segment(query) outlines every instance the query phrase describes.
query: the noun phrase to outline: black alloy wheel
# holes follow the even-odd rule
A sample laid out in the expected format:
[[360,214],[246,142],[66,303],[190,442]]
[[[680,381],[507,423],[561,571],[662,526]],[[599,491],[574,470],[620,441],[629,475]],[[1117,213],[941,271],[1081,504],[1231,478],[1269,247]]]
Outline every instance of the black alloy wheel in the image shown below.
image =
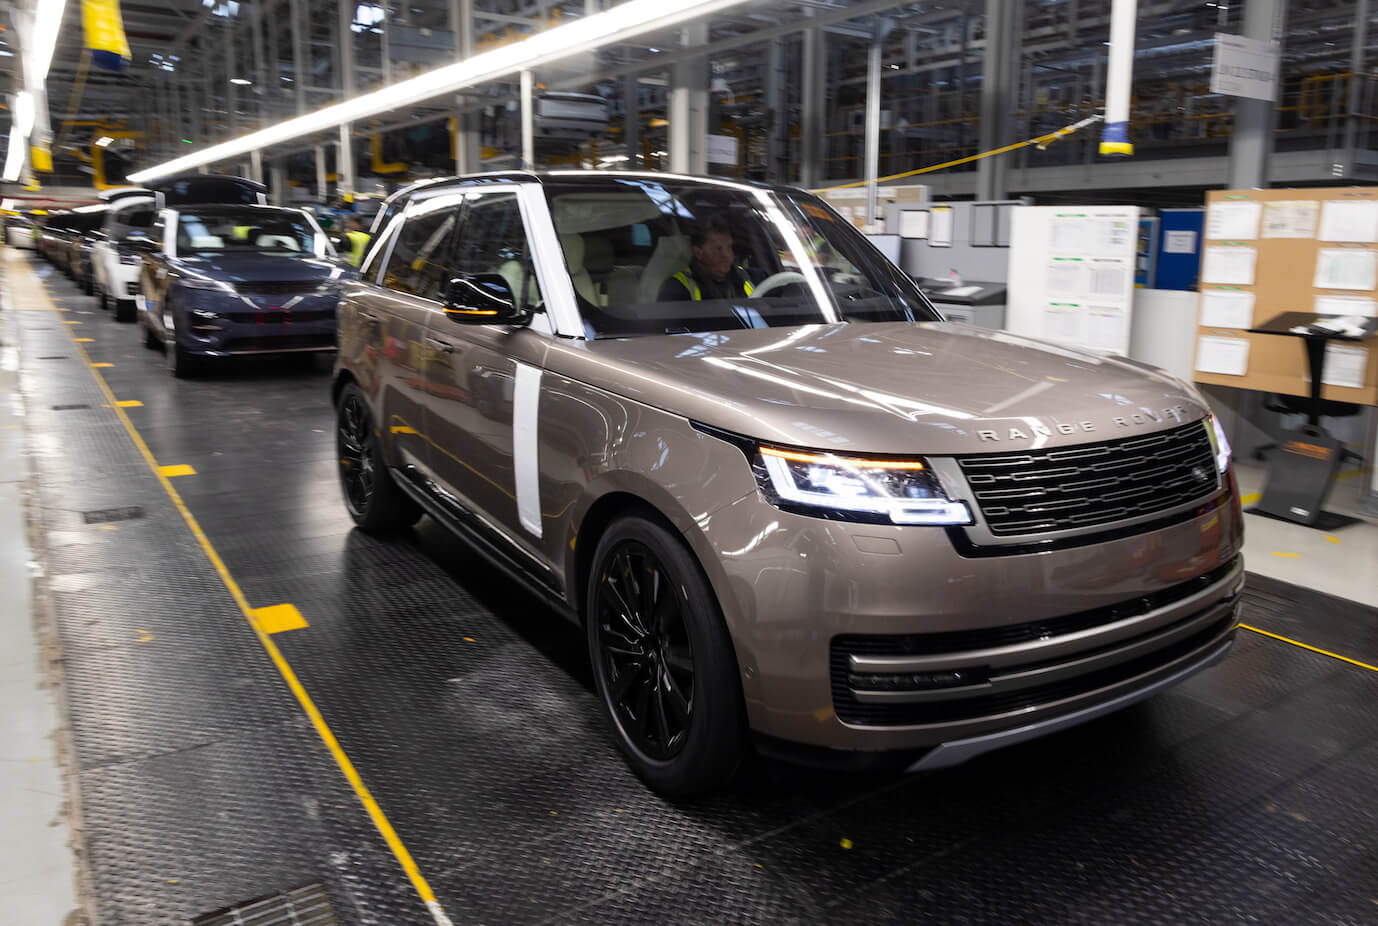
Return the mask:
[[419,506],[396,485],[382,460],[371,413],[366,397],[356,384],[350,383],[342,391],[338,402],[336,443],[342,492],[348,512],[357,525],[366,532],[379,533],[411,527],[423,513]]
[[683,750],[694,708],[694,654],[679,596],[658,559],[643,543],[628,540],[615,549],[601,575],[597,593],[597,629],[602,667],[609,684],[609,699],[619,724],[641,752],[656,760],[669,760]]
[[654,789],[670,797],[686,797],[724,787],[732,781],[747,754],[747,726],[735,652],[711,586],[683,538],[656,519],[638,514],[615,519],[599,539],[585,595],[586,630],[596,685],[618,746],[635,772]]

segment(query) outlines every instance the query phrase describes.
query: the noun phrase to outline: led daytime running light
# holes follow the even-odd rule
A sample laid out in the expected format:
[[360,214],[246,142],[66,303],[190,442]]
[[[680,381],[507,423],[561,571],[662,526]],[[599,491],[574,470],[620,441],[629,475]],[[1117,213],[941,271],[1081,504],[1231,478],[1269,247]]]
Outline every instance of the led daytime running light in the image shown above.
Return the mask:
[[830,455],[812,454],[785,450],[761,445],[759,450],[763,455],[775,457],[796,462],[811,463],[836,466],[848,466],[860,469],[925,470],[926,466],[922,462],[913,460],[893,460],[839,457]]

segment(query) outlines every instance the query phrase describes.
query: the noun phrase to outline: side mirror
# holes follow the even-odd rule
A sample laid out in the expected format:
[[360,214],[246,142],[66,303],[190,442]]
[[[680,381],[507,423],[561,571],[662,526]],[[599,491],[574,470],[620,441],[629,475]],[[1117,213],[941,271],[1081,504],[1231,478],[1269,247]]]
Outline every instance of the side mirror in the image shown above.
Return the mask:
[[328,239],[339,255],[346,256],[350,253],[351,249],[350,243],[344,236],[338,235],[331,235]]
[[154,253],[160,249],[160,243],[146,233],[140,232],[129,232],[121,242],[121,246],[128,250],[143,253]]
[[453,277],[444,285],[443,300],[446,314],[453,321],[463,324],[527,325],[531,319],[531,312],[518,305],[509,283],[501,274],[466,274]]

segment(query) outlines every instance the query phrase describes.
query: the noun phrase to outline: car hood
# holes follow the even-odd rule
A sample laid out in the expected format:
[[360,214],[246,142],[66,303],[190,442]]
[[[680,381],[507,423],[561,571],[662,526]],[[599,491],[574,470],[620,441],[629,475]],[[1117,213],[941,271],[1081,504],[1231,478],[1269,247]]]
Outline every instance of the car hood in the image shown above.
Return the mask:
[[1209,413],[1195,390],[1165,372],[1124,359],[1076,350],[996,331],[949,323],[853,323],[581,342],[557,342],[547,356],[547,369],[717,428],[787,445],[879,453],[971,453],[1072,445],[1148,433],[1202,418]]
[[333,274],[341,277],[344,273],[343,268],[328,259],[300,256],[258,253],[229,253],[210,256],[193,255],[178,259],[179,266],[187,272],[233,283],[256,282],[303,282],[329,278]]

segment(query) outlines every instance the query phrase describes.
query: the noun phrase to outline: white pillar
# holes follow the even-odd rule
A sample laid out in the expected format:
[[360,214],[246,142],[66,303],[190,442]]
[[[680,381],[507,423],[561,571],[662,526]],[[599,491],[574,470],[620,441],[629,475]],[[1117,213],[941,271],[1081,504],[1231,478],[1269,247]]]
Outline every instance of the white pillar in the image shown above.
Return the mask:
[[520,71],[521,168],[525,170],[535,170],[534,137],[534,76],[529,69]]
[[354,171],[351,127],[348,123],[339,127],[339,142],[337,156],[337,195],[341,198],[354,192]]
[[1137,14],[1137,0],[1112,0],[1110,40],[1107,74],[1107,91],[1104,124],[1099,150],[1101,155],[1133,155],[1133,146],[1129,139],[1129,115],[1135,39],[1135,18]]

